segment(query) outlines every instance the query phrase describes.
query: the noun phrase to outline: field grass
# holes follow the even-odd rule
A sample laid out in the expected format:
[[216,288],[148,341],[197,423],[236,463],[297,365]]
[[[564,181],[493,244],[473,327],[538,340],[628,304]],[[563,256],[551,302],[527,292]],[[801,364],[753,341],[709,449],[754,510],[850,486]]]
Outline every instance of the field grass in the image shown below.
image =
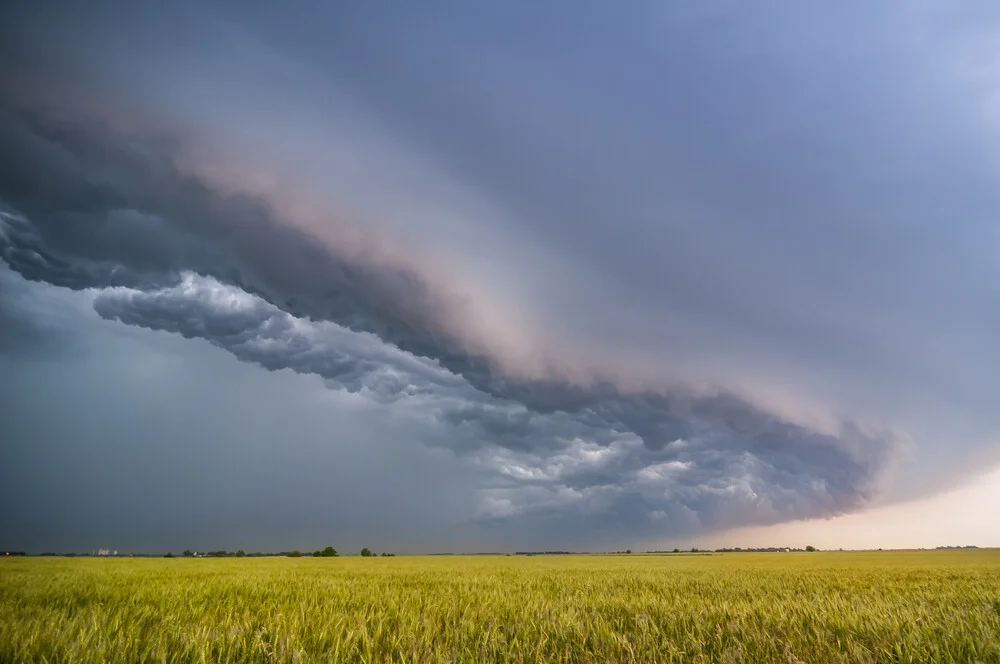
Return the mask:
[[940,662],[1000,662],[1000,550],[968,551],[520,557],[461,557],[201,559],[0,559],[0,660],[7,662]]

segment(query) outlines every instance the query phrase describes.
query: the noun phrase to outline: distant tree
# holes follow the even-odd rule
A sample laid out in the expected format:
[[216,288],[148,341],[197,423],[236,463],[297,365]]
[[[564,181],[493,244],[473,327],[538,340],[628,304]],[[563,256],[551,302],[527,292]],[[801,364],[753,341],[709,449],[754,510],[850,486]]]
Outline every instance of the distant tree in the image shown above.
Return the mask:
[[313,558],[314,557],[320,557],[321,555],[321,551],[317,550],[312,553]]
[[189,550],[185,550],[182,555],[185,557],[193,557],[194,555],[194,553],[193,552]]
[[331,546],[326,546],[320,553],[320,557],[337,557],[338,555],[337,551]]
[[366,547],[367,548],[363,548],[360,555],[363,557],[371,557],[372,555],[371,551]]
[[700,550],[692,546],[691,551],[693,553],[698,553],[699,551]]
[[293,557],[297,558],[302,556],[302,553],[298,550],[294,550],[289,553],[288,552],[288,557]]
[[237,557],[245,557],[246,555],[246,553],[241,549],[237,551],[235,555]]
[[817,549],[813,546],[811,545],[807,545],[805,549],[807,552],[815,552]]
[[679,548],[676,548],[671,552],[676,553],[680,553],[680,552]]
[[164,556],[166,558],[172,558],[176,557],[170,552],[167,552]]
[[628,549],[624,552],[627,554],[631,554],[632,552],[632,550],[630,549]]

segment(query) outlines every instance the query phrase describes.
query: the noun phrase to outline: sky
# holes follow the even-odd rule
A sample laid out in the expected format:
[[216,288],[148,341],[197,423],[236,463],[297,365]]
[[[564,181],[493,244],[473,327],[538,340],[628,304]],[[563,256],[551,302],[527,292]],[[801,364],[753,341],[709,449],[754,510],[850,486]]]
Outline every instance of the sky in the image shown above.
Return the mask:
[[1000,544],[1000,412],[994,404],[1000,389],[1000,225],[1000,7],[988,2],[781,3],[549,2],[98,2],[11,2],[0,7],[0,545],[19,550],[307,550],[324,546],[404,552],[657,549],[698,544],[855,548]]

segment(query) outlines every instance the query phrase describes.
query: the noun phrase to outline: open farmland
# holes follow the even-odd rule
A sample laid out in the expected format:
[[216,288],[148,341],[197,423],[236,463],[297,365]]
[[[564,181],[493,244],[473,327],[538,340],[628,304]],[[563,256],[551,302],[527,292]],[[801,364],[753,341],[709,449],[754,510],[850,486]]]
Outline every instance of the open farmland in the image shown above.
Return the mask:
[[275,558],[259,559],[0,559],[0,660],[10,662],[726,662],[1000,662],[1000,550],[968,551],[519,557]]

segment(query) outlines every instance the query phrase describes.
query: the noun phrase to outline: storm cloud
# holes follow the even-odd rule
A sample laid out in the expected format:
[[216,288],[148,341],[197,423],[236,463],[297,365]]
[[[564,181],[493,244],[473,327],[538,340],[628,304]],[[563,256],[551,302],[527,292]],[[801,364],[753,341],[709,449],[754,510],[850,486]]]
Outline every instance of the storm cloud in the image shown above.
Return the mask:
[[[456,455],[472,457],[501,483],[484,490],[483,518],[513,518],[527,511],[587,511],[595,520],[627,498],[656,518],[682,509],[699,528],[837,514],[863,506],[876,493],[901,444],[893,432],[867,434],[848,422],[835,434],[817,432],[785,421],[730,394],[701,395],[694,392],[627,392],[606,381],[586,386],[556,379],[534,380],[503,375],[488,358],[471,354],[436,324],[439,303],[426,279],[372,263],[349,262],[323,243],[281,222],[265,200],[244,196],[228,199],[194,176],[180,173],[157,147],[63,125],[55,130],[33,120],[6,123],[8,133],[17,132],[23,153],[8,152],[21,167],[4,175],[0,189],[12,211],[4,213],[0,256],[26,278],[75,289],[94,289],[93,307],[100,316],[136,326],[204,339],[241,359],[267,368],[320,376],[330,388],[361,393],[382,404],[415,399],[441,423],[461,434],[443,439]],[[600,493],[599,510],[587,496]],[[49,175],[50,171],[87,175]]]
[[[991,178],[997,158],[979,146],[994,130],[979,113],[991,103],[967,69],[987,49],[965,14],[936,9],[826,12],[762,10],[782,17],[774,24],[723,3],[696,10],[646,8],[618,14],[591,5],[569,15],[513,4],[503,11],[310,8],[315,22],[287,13],[182,3],[153,11],[101,3],[89,14],[23,11],[0,53],[9,63],[0,79],[0,260],[13,274],[0,282],[0,355],[41,360],[84,345],[55,314],[59,302],[87,306],[95,335],[137,333],[154,345],[170,334],[196,350],[207,344],[254,368],[324,388],[413,426],[407,436],[430,456],[444,452],[468,495],[451,528],[476,541],[604,542],[607,536],[645,539],[855,512],[891,491],[893,472],[917,455],[908,486],[920,488],[957,439],[969,450],[998,430],[990,412],[996,272],[989,215],[999,204]],[[864,24],[858,43],[845,45],[827,33]],[[188,50],[160,36],[164,25],[191,35]],[[65,292],[43,308],[31,299]],[[373,434],[366,446],[398,445]]]

